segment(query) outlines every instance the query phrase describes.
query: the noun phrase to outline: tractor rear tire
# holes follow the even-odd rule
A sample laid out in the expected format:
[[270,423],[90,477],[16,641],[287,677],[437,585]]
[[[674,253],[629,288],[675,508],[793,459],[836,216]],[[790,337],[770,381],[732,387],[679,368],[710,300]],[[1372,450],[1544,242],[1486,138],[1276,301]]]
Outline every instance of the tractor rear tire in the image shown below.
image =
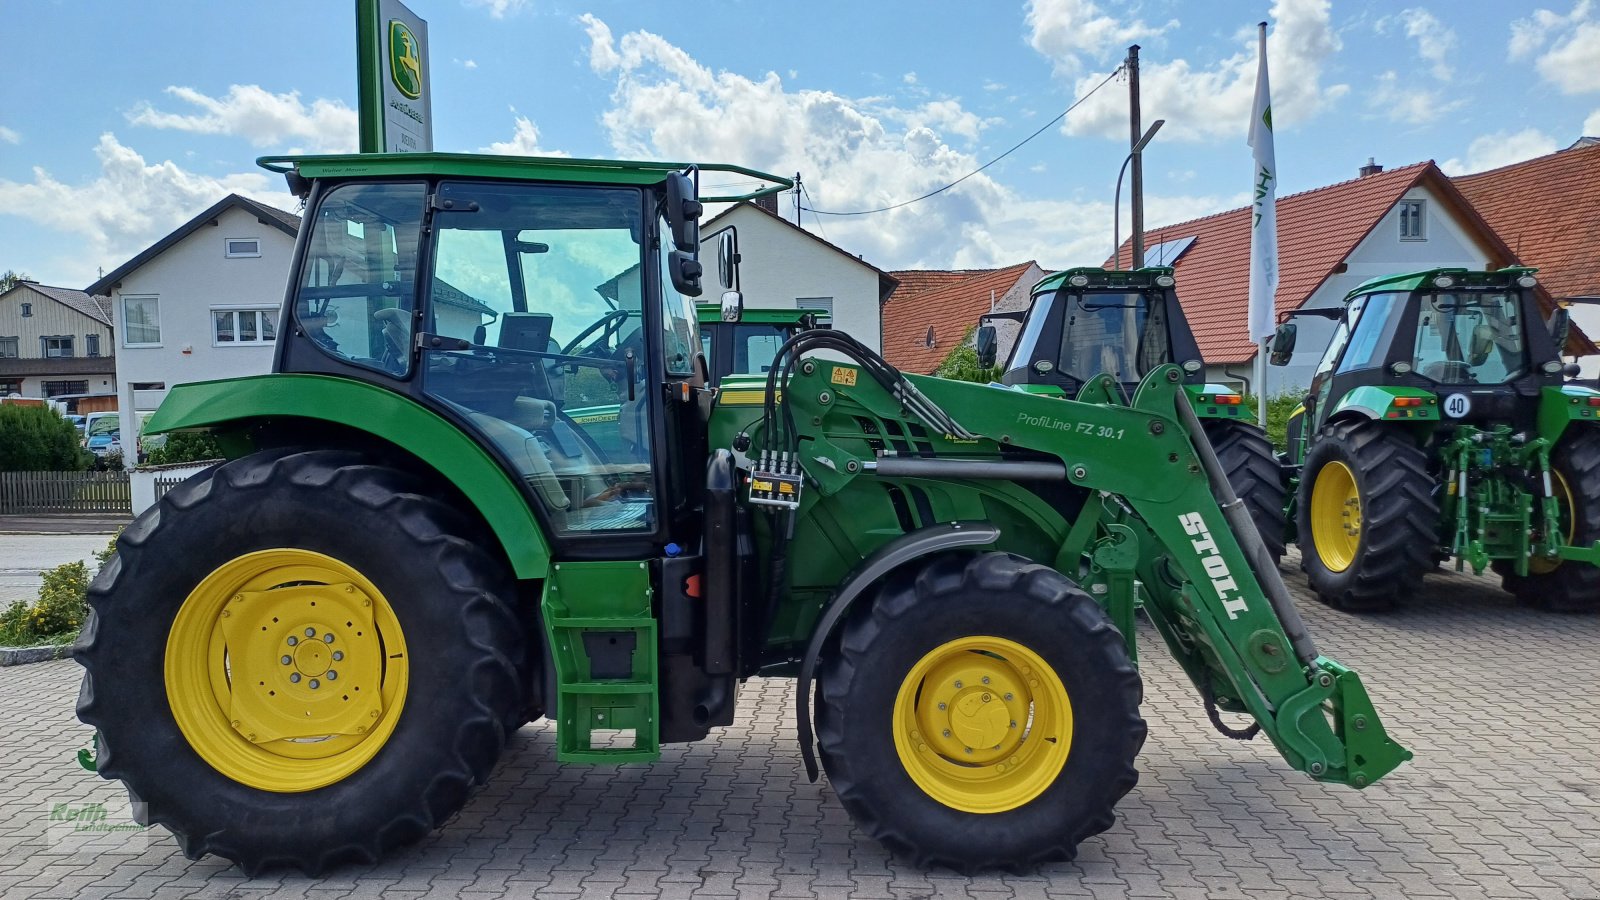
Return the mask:
[[1264,432],[1253,424],[1230,420],[1204,419],[1203,427],[1234,492],[1245,505],[1275,565],[1279,562],[1285,550],[1285,507],[1286,493],[1276,455]]
[[426,495],[409,476],[342,451],[270,451],[243,457],[181,484],[127,528],[89,592],[90,615],[74,654],[85,669],[78,716],[99,732],[99,774],[125,783],[141,823],[165,825],[192,860],[213,852],[251,873],[284,864],[314,875],[346,862],[369,862],[430,832],[463,805],[473,784],[487,779],[522,701],[517,672],[525,647],[509,599],[515,596],[507,567],[458,535],[459,513]]
[[1307,456],[1299,489],[1297,526],[1303,564],[1311,586],[1320,600],[1338,609],[1359,612],[1389,609],[1399,597],[1417,592],[1424,574],[1434,568],[1439,512],[1425,453],[1401,432],[1377,422],[1361,421],[1330,424]]
[[836,793],[858,827],[896,853],[906,854],[920,866],[942,865],[967,873],[991,866],[1015,870],[1073,857],[1080,842],[1114,824],[1114,806],[1138,781],[1134,763],[1147,731],[1138,711],[1143,686],[1120,633],[1093,600],[1060,573],[1008,553],[945,556],[897,572],[848,621],[836,652],[826,659],[819,680],[818,733],[823,763]]
[[[1588,546],[1600,539],[1600,428],[1572,428],[1557,445],[1551,455],[1559,503],[1562,509],[1562,524],[1569,532],[1563,536],[1571,545]],[[1502,576],[1502,585],[1523,604],[1560,612],[1592,612],[1600,609],[1600,566],[1572,561],[1560,561],[1544,571],[1521,576],[1506,571]]]

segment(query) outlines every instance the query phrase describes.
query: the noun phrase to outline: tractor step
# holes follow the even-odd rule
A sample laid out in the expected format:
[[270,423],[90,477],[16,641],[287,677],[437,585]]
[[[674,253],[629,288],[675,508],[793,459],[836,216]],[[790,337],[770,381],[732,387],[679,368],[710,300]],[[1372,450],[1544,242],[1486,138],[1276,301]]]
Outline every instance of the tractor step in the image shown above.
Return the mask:
[[546,582],[541,604],[557,677],[556,715],[558,740],[557,755],[559,762],[620,763],[653,761],[659,757],[659,731],[656,621],[652,614],[652,591],[646,562],[586,562],[557,564]]

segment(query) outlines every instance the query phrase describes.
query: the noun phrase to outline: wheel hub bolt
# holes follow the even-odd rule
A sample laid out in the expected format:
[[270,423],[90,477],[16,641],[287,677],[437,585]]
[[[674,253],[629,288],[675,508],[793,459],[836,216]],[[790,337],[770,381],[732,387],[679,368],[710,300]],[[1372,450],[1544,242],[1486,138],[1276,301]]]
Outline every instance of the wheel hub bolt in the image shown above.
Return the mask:
[[298,638],[292,635],[287,638],[287,642],[289,646],[294,646],[298,644]]
[[982,676],[981,682],[986,685],[990,683],[990,678],[987,676]]
[[1003,695],[1004,700],[1008,702],[1012,701],[1014,698],[1014,694],[1008,692]]
[[288,655],[281,656],[281,663],[284,665],[290,665],[292,662],[292,657]]
[[963,682],[957,679],[954,683],[954,687],[957,689],[961,689],[963,686]]
[[296,672],[289,675],[289,680],[293,683],[299,683],[301,679],[300,673]]
[[942,735],[947,738],[951,737],[952,733],[949,729],[942,730]]
[[938,702],[938,709],[942,711],[942,710],[946,710],[947,706],[946,702]]
[[311,627],[305,628],[305,633],[306,637],[310,638],[315,637],[315,629]]
[[340,651],[334,651],[331,658],[335,661],[340,661],[344,658],[344,654]]
[[309,683],[309,687],[313,690],[317,690],[320,686],[318,679],[311,679]]
[[964,748],[966,754],[970,755],[973,751],[971,747],[968,747]]
[[323,635],[323,641],[330,644],[334,642],[334,635],[330,632]]
[[[330,681],[336,680],[338,676],[336,670],[329,669],[326,673],[325,677]],[[312,684],[315,686],[315,683]]]
[[1013,729],[1017,727],[1016,721],[1012,720],[1009,724],[1009,728]]

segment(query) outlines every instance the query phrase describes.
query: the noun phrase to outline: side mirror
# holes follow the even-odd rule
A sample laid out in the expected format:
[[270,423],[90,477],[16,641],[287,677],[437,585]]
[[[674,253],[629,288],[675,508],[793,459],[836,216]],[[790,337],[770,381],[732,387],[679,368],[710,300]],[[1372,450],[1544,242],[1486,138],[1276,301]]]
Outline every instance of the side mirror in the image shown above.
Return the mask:
[[743,296],[738,290],[728,290],[723,292],[721,299],[720,319],[724,322],[735,323],[741,321],[743,309]]
[[981,324],[977,330],[975,340],[978,367],[986,369],[995,367],[998,347],[996,329],[992,324]]
[[1293,322],[1280,325],[1275,332],[1271,345],[1270,364],[1276,366],[1285,366],[1290,362],[1296,344],[1297,334],[1297,327]]
[[1571,328],[1571,319],[1570,312],[1565,308],[1558,307],[1552,313],[1547,326],[1558,355],[1563,354]]
[[699,261],[689,253],[673,249],[668,255],[668,268],[672,284],[679,293],[687,297],[699,297],[702,292],[701,277],[703,269]]
[[668,175],[666,182],[667,206],[666,213],[675,247],[682,252],[692,254],[699,250],[699,219],[704,208],[696,197],[696,190],[692,177],[682,172],[673,172]]
[[723,290],[733,290],[738,288],[737,276],[740,259],[737,246],[736,230],[731,227],[719,233],[717,250],[719,282]]

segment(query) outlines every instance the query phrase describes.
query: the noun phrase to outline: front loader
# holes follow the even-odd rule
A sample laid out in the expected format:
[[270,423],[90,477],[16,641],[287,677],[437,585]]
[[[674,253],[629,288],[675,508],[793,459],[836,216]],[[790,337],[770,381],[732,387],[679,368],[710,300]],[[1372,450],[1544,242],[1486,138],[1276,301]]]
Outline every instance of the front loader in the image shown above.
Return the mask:
[[[1354,611],[1386,608],[1417,589],[1424,574],[1451,557],[1457,570],[1492,568],[1521,603],[1566,611],[1600,611],[1600,392],[1564,381],[1573,371],[1559,356],[1570,322],[1562,309],[1546,323],[1534,298],[1535,270],[1520,267],[1478,272],[1453,267],[1372,279],[1353,290],[1339,309],[1302,312],[1337,317],[1338,325],[1311,382],[1309,396],[1290,420],[1288,458],[1298,474],[1293,516],[1309,583],[1325,603]],[[1286,364],[1294,346],[1295,324],[1282,325],[1274,342],[1273,363]]]
[[[1265,735],[1289,765],[1321,781],[1364,788],[1411,757],[1386,732],[1356,672],[1319,653],[1203,435],[1175,365],[1153,367],[1125,405],[1109,383],[1095,404],[902,374],[842,332],[805,330],[783,343],[765,375],[708,384],[692,297],[700,293],[696,169],[675,164],[417,154],[267,159],[307,201],[271,375],[174,387],[150,430],[212,432],[231,459],[173,489],[129,527],[89,593],[92,612],[75,655],[86,669],[78,715],[99,731],[99,773],[122,781],[192,858],[216,852],[251,872],[278,863],[317,873],[342,862],[374,859],[442,824],[490,774],[509,733],[543,717],[561,763],[642,763],[733,722],[740,684],[752,676],[795,678],[798,749],[812,778],[822,769],[861,830],[919,862],[969,870],[1070,858],[1082,840],[1111,826],[1144,737],[1133,608],[1142,605],[1221,731]],[[743,299],[726,291],[721,317],[738,321]],[[585,422],[571,412],[608,405],[617,415]],[[719,281],[734,283],[732,254],[719,252]],[[1245,730],[1223,725],[1223,712],[1254,720]]]
[[1036,394],[1092,401],[1104,395],[1102,375],[1110,377],[1122,399],[1132,395],[1143,378],[1161,364],[1181,366],[1183,388],[1236,494],[1245,504],[1275,563],[1283,555],[1285,534],[1285,483],[1271,443],[1262,428],[1252,421],[1242,395],[1226,385],[1207,382],[1201,353],[1177,296],[1173,268],[1157,266],[1125,271],[1082,266],[1049,275],[1032,288],[1026,311],[993,313],[983,316],[976,337],[980,366],[991,369],[997,360],[998,342],[994,320],[1014,319],[1022,325],[999,380]]

